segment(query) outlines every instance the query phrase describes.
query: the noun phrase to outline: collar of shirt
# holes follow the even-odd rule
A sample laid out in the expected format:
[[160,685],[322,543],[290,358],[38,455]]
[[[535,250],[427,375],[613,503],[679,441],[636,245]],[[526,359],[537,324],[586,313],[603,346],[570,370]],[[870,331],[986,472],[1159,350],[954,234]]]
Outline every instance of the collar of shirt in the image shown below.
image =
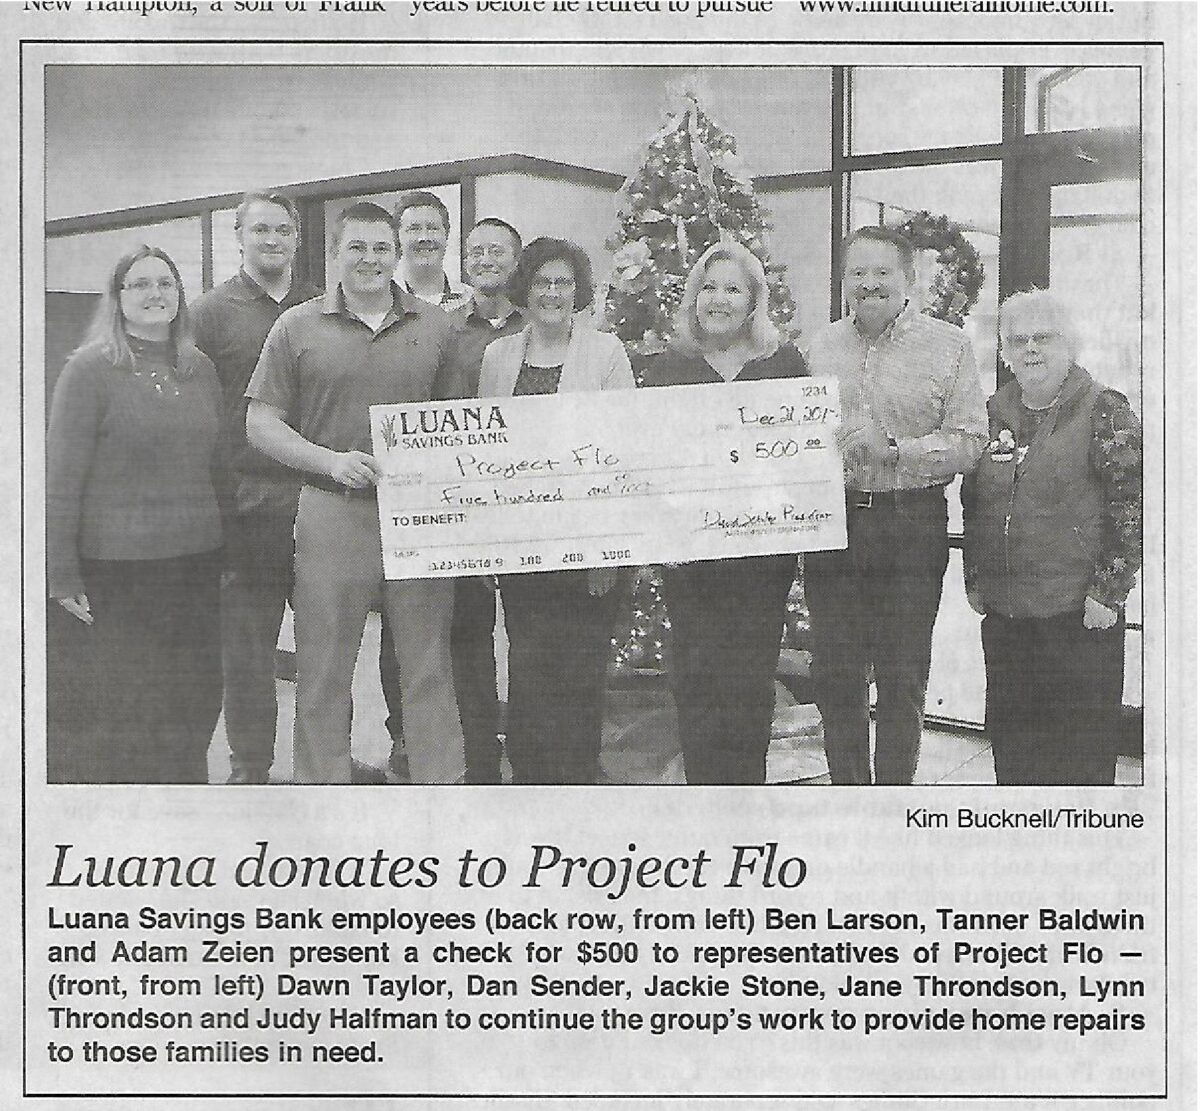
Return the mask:
[[320,290],[298,279],[293,271],[292,281],[288,291],[282,301],[276,302],[274,298],[241,267],[236,276],[236,282],[231,285],[229,290],[231,298],[249,301],[267,299],[283,307],[289,307],[307,300],[319,294]]
[[[393,296],[392,304],[384,318],[384,326],[407,316],[418,316],[421,312],[422,301],[393,282],[391,287]],[[359,320],[359,316],[348,310],[340,283],[325,293],[321,310],[323,315],[341,315],[350,319]]]
[[876,338],[872,339],[865,334],[859,326],[856,315],[851,310],[849,317],[856,335],[869,347],[873,346],[887,339],[901,339],[911,327],[914,319],[919,313],[911,297],[898,314]]
[[523,323],[524,319],[522,310],[514,305],[510,305],[509,311],[497,322],[497,318],[490,317],[481,313],[473,295],[470,300],[461,307],[463,324],[475,322],[496,331],[500,331],[512,322],[515,316]]
[[[443,273],[443,291],[439,301],[430,303],[438,303],[441,307],[449,309],[457,307],[466,302],[471,297],[471,291],[464,287],[454,287],[448,277]],[[401,281],[401,288],[412,296],[425,301],[420,295],[415,293],[406,281]]]

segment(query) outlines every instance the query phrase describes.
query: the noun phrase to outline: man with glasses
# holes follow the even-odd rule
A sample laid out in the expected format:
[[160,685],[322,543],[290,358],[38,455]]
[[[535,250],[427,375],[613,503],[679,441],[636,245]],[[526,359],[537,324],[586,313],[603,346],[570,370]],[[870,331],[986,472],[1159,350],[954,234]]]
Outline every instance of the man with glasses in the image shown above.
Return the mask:
[[291,590],[294,523],[301,485],[301,475],[265,455],[248,443],[245,429],[246,389],[267,335],[283,311],[319,295],[320,289],[293,274],[301,223],[293,200],[280,193],[247,192],[236,210],[234,227],[243,263],[237,274],[196,300],[190,309],[196,344],[214,363],[223,388],[229,469],[227,478],[233,515],[226,528],[226,568],[222,578],[222,653],[225,725],[231,756],[230,784],[265,784],[273,761],[277,719],[275,653],[285,604]]
[[450,640],[454,584],[444,579],[384,581],[375,485],[381,471],[372,453],[368,408],[373,404],[415,403],[450,396],[454,391],[450,354],[452,331],[446,314],[399,288],[392,279],[398,262],[398,240],[391,216],[377,205],[361,201],[346,208],[334,222],[332,267],[338,282],[324,297],[284,313],[269,334],[248,389],[247,432],[253,444],[304,474],[297,519],[294,606],[296,616],[297,690],[294,760],[298,783],[350,783],[351,686],[367,613],[380,597],[393,631],[408,728],[408,754],[414,782],[457,783],[464,775],[463,738],[453,687]]
[[[452,643],[455,685],[465,741],[467,783],[499,784],[501,775],[494,639],[496,608],[494,584],[487,578],[471,577],[456,580]],[[477,222],[466,238],[463,267],[471,288],[469,300],[450,311],[453,339],[454,396],[476,397],[484,350],[493,339],[520,331],[525,322],[522,312],[510,301],[505,290],[523,243],[515,227],[499,218],[487,217]],[[388,711],[387,727],[394,741],[388,773],[393,782],[405,779],[402,700],[392,652],[390,631],[385,621],[381,637],[380,674]]]
[[[452,647],[455,682],[464,733],[468,783],[497,784],[501,779],[494,639],[496,600],[493,580],[476,577],[456,579]],[[496,338],[519,332],[525,324],[523,313],[507,298],[507,283],[515,268],[523,241],[515,228],[501,219],[490,217],[477,222],[466,238],[464,270],[471,287],[470,300],[450,313],[454,331],[453,364],[456,376],[455,393],[466,398],[478,395],[481,364],[486,347]]]
[[[847,549],[804,556],[805,591],[812,619],[814,676],[831,779],[834,784],[910,784],[919,755],[932,638],[948,557],[946,486],[957,474],[972,470],[987,440],[987,416],[971,346],[961,329],[918,312],[911,300],[914,283],[913,249],[901,234],[885,227],[863,227],[850,234],[843,244],[844,290],[851,312],[816,335],[808,353],[812,374],[838,377],[842,415],[838,438],[843,453],[847,506]],[[874,762],[870,750],[868,677],[872,668],[877,692]]]

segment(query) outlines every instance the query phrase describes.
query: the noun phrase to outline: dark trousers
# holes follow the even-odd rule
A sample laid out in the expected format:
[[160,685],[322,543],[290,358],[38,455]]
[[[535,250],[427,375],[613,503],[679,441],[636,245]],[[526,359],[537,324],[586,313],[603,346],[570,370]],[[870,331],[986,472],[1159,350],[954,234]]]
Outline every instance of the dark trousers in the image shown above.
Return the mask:
[[47,781],[51,783],[103,782],[108,775],[109,762],[104,755],[104,747],[94,741],[96,687],[91,629],[51,600],[47,605]]
[[[467,784],[501,784],[501,748],[498,738],[499,717],[494,640],[496,616],[496,595],[488,583],[477,577],[455,579],[454,609],[451,628],[451,648],[454,682],[464,737]],[[380,679],[388,714],[386,725],[393,740],[392,764],[396,766],[403,741],[403,710],[398,671],[389,622],[384,614],[381,627]]]
[[274,757],[277,722],[275,656],[283,614],[292,589],[294,545],[294,514],[270,509],[260,509],[237,515],[230,524],[227,540],[227,566],[221,584],[222,661],[224,677],[224,716],[231,757],[231,782],[266,783]]
[[562,571],[500,577],[509,645],[508,682],[507,750],[515,784],[589,784],[596,781],[601,743],[604,697],[612,630],[623,591],[618,585],[601,597],[590,596],[586,571]]
[[671,685],[676,706],[687,781],[691,784],[764,784],[775,700],[775,682],[787,596],[795,574],[796,558],[784,555],[685,564],[664,570],[664,594],[672,628]]
[[1114,781],[1124,672],[1124,620],[1105,630],[1086,630],[1080,611],[1044,618],[1016,619],[990,614],[981,623],[987,680],[986,731],[992,744],[997,785],[1112,785]]
[[[911,784],[918,760],[933,631],[948,559],[945,493],[939,488],[900,496],[894,503],[847,509],[848,548],[843,551],[810,553],[805,556],[805,591],[812,622],[814,680],[831,780],[835,784]],[[869,737],[868,670],[873,667],[876,687],[876,740],[873,776]]]
[[95,623],[85,630],[92,717],[89,728],[74,733],[77,749],[68,762],[76,782],[139,783],[207,783],[207,751],[221,708],[220,599],[220,551],[197,555],[157,560],[83,561],[83,578]]

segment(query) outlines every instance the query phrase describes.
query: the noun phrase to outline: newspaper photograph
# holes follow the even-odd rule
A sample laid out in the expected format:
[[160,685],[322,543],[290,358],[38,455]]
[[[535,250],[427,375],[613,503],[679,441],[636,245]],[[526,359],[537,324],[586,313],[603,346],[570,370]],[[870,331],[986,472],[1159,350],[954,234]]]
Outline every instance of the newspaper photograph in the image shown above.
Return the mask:
[[1195,403],[1196,15],[1190,4],[1101,0],[573,0],[24,2],[0,4],[7,93],[4,252],[15,290],[8,302],[6,680],[0,1105],[68,1108],[500,1105],[1027,1108],[1196,1107]]

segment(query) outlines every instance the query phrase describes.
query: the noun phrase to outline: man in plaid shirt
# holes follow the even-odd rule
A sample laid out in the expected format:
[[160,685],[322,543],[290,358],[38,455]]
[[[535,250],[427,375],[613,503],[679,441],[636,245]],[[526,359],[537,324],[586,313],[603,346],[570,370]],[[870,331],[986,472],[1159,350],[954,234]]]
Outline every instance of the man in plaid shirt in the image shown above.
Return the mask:
[[[847,549],[809,554],[805,559],[805,589],[812,619],[814,675],[831,778],[834,784],[911,784],[918,760],[933,631],[948,559],[946,484],[974,467],[987,440],[986,406],[970,342],[960,328],[917,312],[910,299],[914,283],[913,249],[906,238],[889,228],[863,227],[850,234],[843,245],[844,287],[851,312],[816,336],[807,355],[812,374],[838,377],[843,419],[837,436],[843,453],[847,504]],[[870,751],[868,679],[872,667],[877,693],[874,761]]]

